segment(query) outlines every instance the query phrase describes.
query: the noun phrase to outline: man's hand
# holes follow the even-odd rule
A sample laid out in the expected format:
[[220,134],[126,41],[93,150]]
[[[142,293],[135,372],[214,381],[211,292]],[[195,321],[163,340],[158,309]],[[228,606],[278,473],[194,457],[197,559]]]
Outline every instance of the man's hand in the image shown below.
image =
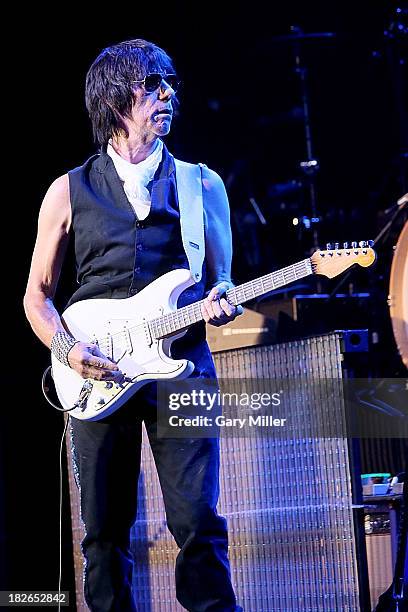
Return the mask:
[[210,324],[218,327],[234,320],[238,315],[242,314],[243,310],[242,306],[236,306],[230,303],[224,298],[220,298],[231,286],[228,282],[223,282],[212,288],[208,296],[204,300],[201,309],[204,320]]
[[104,355],[101,352],[96,344],[79,342],[73,346],[68,355],[68,361],[72,369],[79,373],[82,378],[90,378],[96,380],[112,380],[116,382],[121,382],[124,376],[116,364]]

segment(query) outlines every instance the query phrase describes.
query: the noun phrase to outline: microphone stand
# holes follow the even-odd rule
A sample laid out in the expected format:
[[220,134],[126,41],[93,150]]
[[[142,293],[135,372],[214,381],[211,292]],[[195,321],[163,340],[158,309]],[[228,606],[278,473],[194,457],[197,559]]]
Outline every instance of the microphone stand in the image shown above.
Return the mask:
[[[392,226],[399,215],[404,209],[408,201],[408,194],[405,194],[393,205],[384,211],[384,214],[388,214],[393,211],[394,211],[393,215],[373,240],[373,246],[375,246],[385,239]],[[351,267],[341,278],[330,294],[328,299],[332,299],[339,289],[350,276],[353,271]]]

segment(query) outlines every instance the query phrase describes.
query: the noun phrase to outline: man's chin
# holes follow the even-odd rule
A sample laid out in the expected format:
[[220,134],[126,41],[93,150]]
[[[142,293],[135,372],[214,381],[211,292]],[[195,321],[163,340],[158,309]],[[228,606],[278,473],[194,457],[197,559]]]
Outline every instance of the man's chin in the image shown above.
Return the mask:
[[163,116],[155,120],[153,120],[152,125],[153,131],[159,136],[164,136],[166,135],[170,132],[172,119],[169,115],[168,119]]
[[171,124],[170,123],[167,125],[164,124],[160,125],[156,125],[154,131],[157,136],[162,137],[163,137],[169,134],[171,128]]

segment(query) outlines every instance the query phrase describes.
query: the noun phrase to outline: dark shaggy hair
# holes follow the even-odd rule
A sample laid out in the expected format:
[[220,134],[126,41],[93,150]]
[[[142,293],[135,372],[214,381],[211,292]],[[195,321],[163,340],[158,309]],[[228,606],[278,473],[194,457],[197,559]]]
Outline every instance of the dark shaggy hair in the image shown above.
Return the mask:
[[153,72],[166,73],[175,73],[172,61],[164,50],[152,43],[141,39],[135,39],[122,42],[104,49],[92,64],[86,76],[85,97],[86,105],[91,121],[95,141],[105,150],[110,138],[115,135],[124,134],[128,135],[120,116],[129,117],[134,101],[134,88],[131,81],[141,80],[149,73]]

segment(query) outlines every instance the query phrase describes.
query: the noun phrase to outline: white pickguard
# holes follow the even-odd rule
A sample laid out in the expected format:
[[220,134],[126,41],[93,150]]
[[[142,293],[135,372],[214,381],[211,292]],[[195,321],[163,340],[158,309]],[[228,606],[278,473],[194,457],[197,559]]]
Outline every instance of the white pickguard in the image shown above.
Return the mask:
[[[178,269],[161,276],[138,294],[127,299],[91,299],[78,302],[67,308],[62,317],[65,326],[76,339],[87,342],[96,340],[101,351],[116,362],[128,381],[121,384],[84,379],[72,369],[64,365],[52,355],[52,371],[58,398],[64,408],[75,408],[69,413],[74,417],[83,420],[98,420],[107,416],[122,406],[129,397],[145,384],[155,380],[185,378],[193,371],[195,365],[187,360],[173,360],[170,356],[170,347],[173,340],[186,332],[184,331],[163,340],[156,340],[150,335],[148,322],[157,317],[176,310],[178,297],[184,290],[194,284],[188,269]],[[81,393],[86,398],[80,403]]]

